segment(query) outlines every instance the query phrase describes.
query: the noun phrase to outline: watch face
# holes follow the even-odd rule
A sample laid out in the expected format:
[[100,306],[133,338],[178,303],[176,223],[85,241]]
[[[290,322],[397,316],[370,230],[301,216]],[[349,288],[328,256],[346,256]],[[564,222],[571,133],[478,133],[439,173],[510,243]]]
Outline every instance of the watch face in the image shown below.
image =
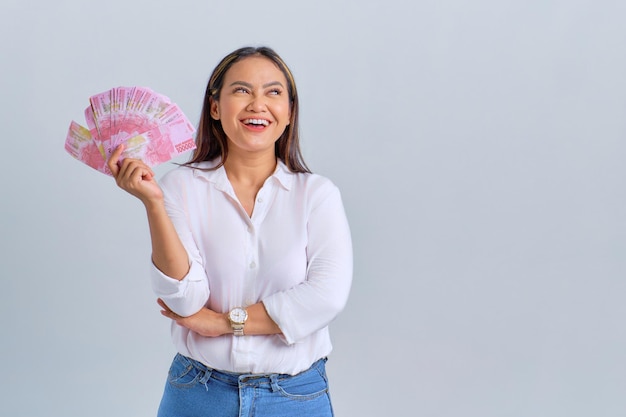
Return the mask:
[[244,323],[247,318],[247,313],[244,309],[240,308],[235,308],[230,312],[229,316],[231,321],[235,323]]

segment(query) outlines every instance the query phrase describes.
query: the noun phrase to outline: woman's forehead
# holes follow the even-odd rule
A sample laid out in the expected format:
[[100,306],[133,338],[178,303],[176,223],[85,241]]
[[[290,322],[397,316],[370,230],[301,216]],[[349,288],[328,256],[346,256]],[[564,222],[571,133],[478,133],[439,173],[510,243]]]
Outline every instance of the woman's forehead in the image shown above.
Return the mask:
[[268,58],[261,56],[246,57],[234,63],[227,71],[225,75],[225,85],[235,81],[244,81],[255,84],[263,84],[274,81],[278,81],[285,85],[286,83],[286,78],[283,72],[275,62]]

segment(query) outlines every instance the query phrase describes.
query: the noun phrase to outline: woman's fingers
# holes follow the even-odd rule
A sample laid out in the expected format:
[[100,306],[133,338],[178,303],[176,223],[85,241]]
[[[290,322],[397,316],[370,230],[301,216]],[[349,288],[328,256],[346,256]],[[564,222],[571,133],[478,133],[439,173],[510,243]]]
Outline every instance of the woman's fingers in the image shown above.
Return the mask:
[[172,312],[171,311],[167,305],[166,305],[162,299],[158,298],[157,301],[160,307],[164,309],[164,311],[168,312]]
[[119,158],[124,149],[124,145],[120,144],[113,152],[107,162],[107,165],[115,178],[116,178],[119,173],[119,168],[118,164]]
[[[154,177],[154,173],[151,168],[146,165],[140,160],[131,158],[126,158],[120,162],[120,157],[125,148],[124,144],[120,144],[113,152],[107,162],[107,164],[113,175],[116,179],[119,175],[124,178],[129,178],[135,175],[149,181]],[[137,169],[141,169],[138,172]]]
[[162,309],[161,314],[169,319],[174,320],[177,324],[187,328],[192,331],[197,333],[202,336],[209,337],[215,337],[228,333],[230,326],[225,320],[224,315],[211,310],[205,307],[193,315],[185,317],[181,316],[174,312],[167,306],[163,300],[159,298],[157,302]]
[[154,171],[140,160],[131,158],[125,158],[121,163],[117,162],[117,171],[115,179],[119,187],[141,199],[150,197],[155,194],[154,175]]
[[120,159],[125,148],[121,143],[113,152],[107,162],[107,164],[118,186],[132,195],[138,198],[145,204],[162,203],[163,194],[155,178],[154,171],[140,159],[130,158]]
[[173,313],[169,308],[163,301],[161,298],[157,299],[157,302],[162,309],[161,312],[162,315],[172,318],[171,315]]
[[162,309],[160,312],[162,315],[172,320],[176,321],[179,325],[184,325],[184,322],[181,321],[185,318],[175,313],[160,299],[156,300]]
[[121,182],[125,182],[129,184],[135,184],[139,181],[144,180],[150,181],[154,175],[153,171],[146,165],[141,161],[136,159],[126,158],[121,164],[119,168],[118,175],[117,180],[118,178]]

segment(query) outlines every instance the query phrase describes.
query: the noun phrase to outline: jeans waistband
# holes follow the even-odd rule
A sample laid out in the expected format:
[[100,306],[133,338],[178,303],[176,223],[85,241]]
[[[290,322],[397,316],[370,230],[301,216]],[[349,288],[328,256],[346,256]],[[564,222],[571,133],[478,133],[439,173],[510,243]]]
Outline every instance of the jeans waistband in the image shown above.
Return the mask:
[[273,386],[278,382],[287,379],[297,378],[304,375],[309,372],[316,372],[325,366],[327,359],[326,357],[320,359],[315,362],[307,369],[299,373],[294,375],[274,373],[264,374],[240,373],[232,373],[213,369],[191,358],[184,356],[193,366],[207,374],[210,378],[214,378],[234,386],[246,385],[261,386],[266,385]]

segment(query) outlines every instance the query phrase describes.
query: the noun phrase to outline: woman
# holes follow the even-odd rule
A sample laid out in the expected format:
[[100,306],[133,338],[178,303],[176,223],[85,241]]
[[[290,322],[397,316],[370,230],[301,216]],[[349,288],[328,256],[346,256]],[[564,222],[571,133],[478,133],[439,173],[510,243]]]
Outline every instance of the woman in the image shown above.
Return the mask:
[[172,337],[178,353],[171,366],[158,416],[333,416],[324,364],[331,349],[328,326],[346,304],[352,277],[352,252],[349,228],[338,189],[329,180],[309,172],[300,152],[298,130],[298,94],[289,68],[272,49],[246,47],[229,54],[215,68],[208,83],[197,136],[197,148],[190,162],[167,173],[158,184],[151,169],[140,161],[127,158],[119,162],[123,147],[118,148],[107,162],[119,186],[144,202],[151,235],[153,268],[152,283],[164,316],[173,320]]

